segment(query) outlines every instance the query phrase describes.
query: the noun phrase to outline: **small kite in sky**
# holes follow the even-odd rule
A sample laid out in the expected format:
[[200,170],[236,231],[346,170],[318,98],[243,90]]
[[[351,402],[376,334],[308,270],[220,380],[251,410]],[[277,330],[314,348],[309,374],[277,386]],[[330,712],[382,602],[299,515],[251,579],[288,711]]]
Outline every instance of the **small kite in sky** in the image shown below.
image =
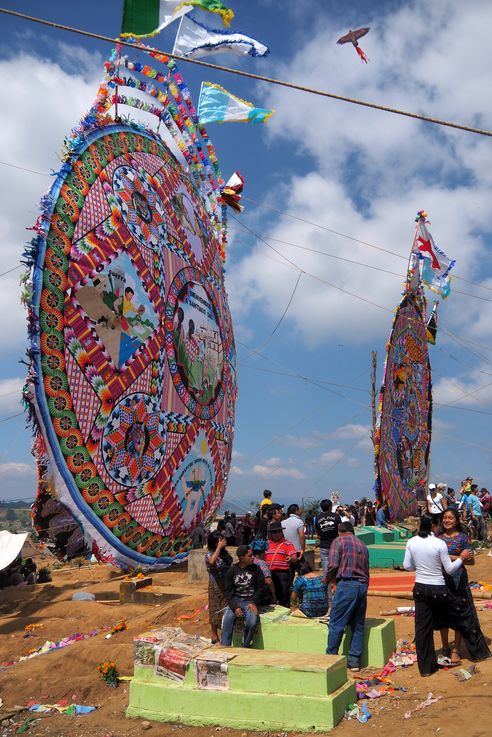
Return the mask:
[[338,39],[337,44],[341,44],[352,43],[357,53],[363,62],[368,63],[368,59],[364,51],[360,48],[358,44],[358,40],[364,36],[370,31],[370,27],[363,27],[353,31],[351,30],[346,34]]

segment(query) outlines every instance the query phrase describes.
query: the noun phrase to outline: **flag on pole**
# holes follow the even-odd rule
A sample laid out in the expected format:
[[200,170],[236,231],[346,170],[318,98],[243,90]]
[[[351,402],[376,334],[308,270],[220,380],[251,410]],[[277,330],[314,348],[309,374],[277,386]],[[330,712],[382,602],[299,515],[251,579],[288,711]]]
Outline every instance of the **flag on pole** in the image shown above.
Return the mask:
[[251,103],[243,100],[229,92],[219,85],[208,82],[202,82],[198,106],[198,115],[200,123],[205,125],[212,122],[238,122],[265,123],[276,110],[257,108]]
[[146,37],[156,35],[171,23],[196,8],[218,14],[222,17],[224,25],[228,27],[234,15],[233,11],[225,6],[221,0],[124,0],[121,37]]
[[[421,211],[424,214],[418,213],[418,217],[416,231],[411,251],[421,258],[430,261],[430,266],[435,273],[442,279],[446,278],[457,261],[450,258],[441,250],[437,247],[432,236],[426,226],[425,212]],[[428,264],[423,265],[428,267]]]
[[174,45],[173,54],[197,58],[213,54],[231,52],[238,55],[265,56],[269,53],[269,48],[252,38],[240,33],[212,29],[189,16],[182,16]]

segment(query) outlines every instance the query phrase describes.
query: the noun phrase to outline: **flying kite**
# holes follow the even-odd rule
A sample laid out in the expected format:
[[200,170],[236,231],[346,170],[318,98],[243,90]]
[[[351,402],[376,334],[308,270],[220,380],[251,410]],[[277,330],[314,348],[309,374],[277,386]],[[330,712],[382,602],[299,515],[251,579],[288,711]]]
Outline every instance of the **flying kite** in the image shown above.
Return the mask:
[[358,40],[366,35],[370,31],[370,27],[363,27],[354,31],[350,30],[348,33],[341,37],[337,40],[337,44],[341,44],[352,43],[357,53],[363,62],[368,63],[367,57],[364,51],[360,48],[358,44]]
[[[162,54],[147,52],[143,63],[122,56],[119,48],[105,65],[106,75],[91,109],[66,139],[64,164],[48,194],[43,197],[35,235],[26,256],[31,265],[27,293],[31,365],[25,391],[35,418],[35,449],[39,471],[38,517],[53,513],[71,536],[80,527],[85,542],[99,560],[125,566],[164,567],[187,556],[191,532],[199,522],[210,522],[225,493],[232,452],[236,390],[235,348],[232,324],[224,283],[224,229],[222,204],[218,200],[223,183],[214,149],[197,115],[188,89],[173,60]],[[140,122],[120,117],[122,106],[143,110],[156,116],[167,133],[166,139]],[[82,545],[75,535],[63,545]],[[177,158],[166,143],[172,138]],[[108,115],[115,105],[115,118]]]

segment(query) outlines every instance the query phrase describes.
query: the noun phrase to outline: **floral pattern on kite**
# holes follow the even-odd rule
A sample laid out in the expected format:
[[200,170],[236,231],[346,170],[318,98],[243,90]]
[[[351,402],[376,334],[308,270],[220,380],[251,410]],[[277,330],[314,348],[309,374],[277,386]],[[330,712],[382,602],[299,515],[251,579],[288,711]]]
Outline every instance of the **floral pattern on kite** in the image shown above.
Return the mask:
[[378,495],[388,503],[392,519],[401,520],[417,511],[417,496],[427,481],[431,433],[432,402],[431,397],[431,376],[425,325],[425,299],[419,288],[416,292],[408,291],[404,296],[396,312],[387,348],[387,354],[380,399],[380,415],[375,444]]
[[57,496],[76,518],[99,558],[122,564],[167,565],[185,555],[190,546],[188,534],[199,521],[210,519],[223,498],[231,459],[236,392],[235,353],[231,319],[218,254],[217,224],[184,170],[159,138],[125,125],[110,125],[92,131],[63,169],[50,193],[51,212],[44,214],[49,225],[39,238],[34,275],[33,313],[40,315],[38,329],[31,332],[35,373],[36,412],[54,472]]

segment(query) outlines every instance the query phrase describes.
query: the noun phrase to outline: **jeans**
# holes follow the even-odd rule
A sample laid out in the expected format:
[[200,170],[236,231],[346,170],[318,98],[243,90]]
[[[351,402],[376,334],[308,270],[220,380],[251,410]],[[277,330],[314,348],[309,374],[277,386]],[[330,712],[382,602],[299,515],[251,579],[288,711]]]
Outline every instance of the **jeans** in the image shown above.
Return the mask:
[[352,633],[351,643],[347,661],[349,667],[358,667],[363,647],[364,627],[367,603],[367,596],[368,584],[355,580],[339,580],[337,585],[332,604],[326,654],[338,654],[339,649],[346,626],[350,626]]
[[[324,575],[326,575],[328,564],[330,549],[328,548],[320,548],[320,564]],[[333,594],[331,588],[331,584],[329,584],[327,588],[327,594],[328,604],[329,610],[332,604]]]
[[415,605],[415,640],[419,670],[421,675],[427,675],[435,672],[438,667],[434,644],[433,630],[436,623],[439,628],[450,627],[460,632],[466,645],[471,660],[476,661],[486,658],[489,654],[489,649],[479,625],[478,620],[473,614],[469,603],[455,596],[446,586],[415,583],[413,594]]
[[[256,628],[258,616],[251,611],[248,607],[249,601],[243,599],[238,606],[242,609],[244,620],[244,634],[242,647],[250,647]],[[232,643],[234,624],[236,620],[236,613],[228,606],[222,621],[221,645],[230,647]]]
[[475,516],[475,520],[472,520],[472,525],[475,535],[476,539],[480,541],[487,541],[488,534],[487,525],[483,516]]

